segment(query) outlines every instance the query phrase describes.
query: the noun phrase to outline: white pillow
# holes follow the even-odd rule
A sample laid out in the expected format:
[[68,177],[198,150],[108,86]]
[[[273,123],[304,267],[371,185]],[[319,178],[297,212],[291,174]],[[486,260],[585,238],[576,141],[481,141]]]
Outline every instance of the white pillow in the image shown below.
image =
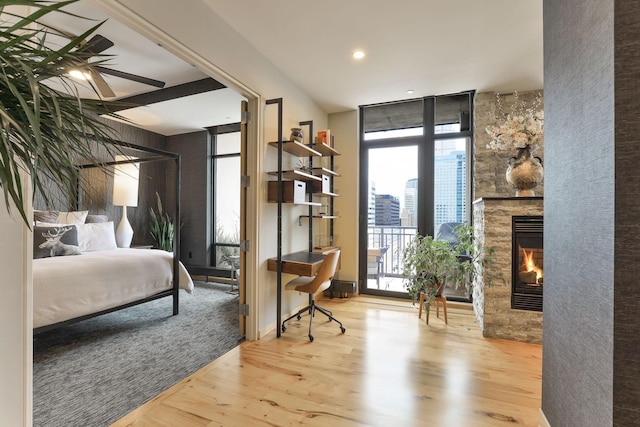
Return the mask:
[[58,224],[84,224],[88,214],[88,210],[86,211],[64,212],[59,212],[58,219]]
[[78,224],[76,225],[78,241],[78,245],[81,252],[88,252],[102,250],[117,249],[113,220],[108,222],[100,223],[94,223]]

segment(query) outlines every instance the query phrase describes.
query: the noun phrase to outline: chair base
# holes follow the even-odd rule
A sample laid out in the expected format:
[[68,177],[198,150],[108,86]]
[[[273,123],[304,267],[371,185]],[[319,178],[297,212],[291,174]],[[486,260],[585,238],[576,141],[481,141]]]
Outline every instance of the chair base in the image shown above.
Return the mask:
[[[435,299],[436,311],[436,315],[439,319],[439,305],[442,304],[443,308],[445,324],[448,324],[447,316],[446,299],[444,296],[436,296]],[[423,306],[428,296],[421,292],[419,302],[419,319],[423,318],[422,317]],[[426,319],[426,323],[429,324],[429,313],[431,309],[427,308]]]
[[309,327],[309,331],[308,336],[310,341],[313,342],[314,338],[312,334],[312,322],[315,315],[316,310],[320,312],[329,318],[329,321],[334,321],[339,324],[341,332],[345,333],[346,329],[340,321],[333,317],[332,312],[318,305],[312,300],[309,305],[305,307],[283,321],[281,327],[281,331],[284,332],[286,331],[285,323],[295,317],[300,321],[304,312],[309,312],[310,316]]

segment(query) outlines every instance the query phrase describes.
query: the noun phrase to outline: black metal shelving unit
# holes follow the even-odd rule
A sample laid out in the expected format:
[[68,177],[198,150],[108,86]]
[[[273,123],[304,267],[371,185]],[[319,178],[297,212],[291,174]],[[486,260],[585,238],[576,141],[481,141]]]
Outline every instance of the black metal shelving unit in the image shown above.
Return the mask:
[[[311,253],[314,248],[313,240],[314,236],[313,223],[314,219],[326,219],[330,221],[329,228],[329,235],[333,240],[334,226],[334,203],[333,198],[338,195],[334,193],[334,177],[339,176],[334,170],[334,156],[339,155],[337,151],[327,144],[314,142],[306,144],[295,141],[285,140],[283,132],[283,98],[266,100],[266,105],[276,105],[278,109],[277,118],[277,141],[268,143],[277,149],[278,161],[277,171],[266,172],[270,175],[277,177],[277,263],[277,298],[276,302],[277,318],[277,337],[281,337],[282,283],[282,212],[284,196],[283,185],[284,180],[300,179],[311,185],[306,189],[308,201],[300,204],[308,205],[308,215],[301,215],[298,220],[301,226],[304,218],[308,218],[308,249]],[[283,171],[283,157],[285,152],[300,158],[308,158],[311,172],[296,170]],[[328,215],[313,215],[313,209],[323,204],[313,201],[314,194],[319,197],[329,197],[329,208]],[[301,121],[298,125],[308,127],[308,138],[313,141],[314,134],[313,121]],[[322,193],[322,174],[330,176],[330,192]],[[314,166],[314,159],[330,156],[330,164],[328,169],[322,165]],[[314,193],[313,181],[320,181],[320,193]]]

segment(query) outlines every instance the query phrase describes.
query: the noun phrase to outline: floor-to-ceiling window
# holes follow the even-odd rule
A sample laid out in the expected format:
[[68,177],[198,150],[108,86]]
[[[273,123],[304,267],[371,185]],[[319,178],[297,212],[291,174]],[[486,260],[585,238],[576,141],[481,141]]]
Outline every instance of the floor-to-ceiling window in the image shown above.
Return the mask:
[[[403,284],[400,263],[405,245],[416,234],[438,236],[458,223],[470,223],[472,122],[473,91],[450,95],[429,97],[360,107],[360,159],[361,169],[360,210],[367,213],[366,223],[360,223],[360,290],[364,293],[403,297],[407,296]],[[447,289],[449,297],[467,299],[465,292]]]
[[240,124],[232,124],[210,128],[211,144],[211,171],[213,195],[212,200],[213,204],[211,217],[212,223],[210,229],[212,230],[210,255],[211,259],[211,265],[217,268],[237,270],[239,265],[240,225],[241,147]]

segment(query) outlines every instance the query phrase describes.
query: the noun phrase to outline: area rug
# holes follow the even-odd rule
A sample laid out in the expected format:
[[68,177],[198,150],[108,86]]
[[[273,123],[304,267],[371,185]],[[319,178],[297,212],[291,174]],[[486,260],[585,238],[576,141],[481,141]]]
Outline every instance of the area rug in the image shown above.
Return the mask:
[[238,330],[238,295],[227,293],[229,285],[200,282],[194,282],[196,286],[193,294],[180,293],[180,315],[172,316],[172,298],[164,298],[36,335],[34,339],[34,427],[66,426],[99,427],[107,426],[236,346],[241,339]]

